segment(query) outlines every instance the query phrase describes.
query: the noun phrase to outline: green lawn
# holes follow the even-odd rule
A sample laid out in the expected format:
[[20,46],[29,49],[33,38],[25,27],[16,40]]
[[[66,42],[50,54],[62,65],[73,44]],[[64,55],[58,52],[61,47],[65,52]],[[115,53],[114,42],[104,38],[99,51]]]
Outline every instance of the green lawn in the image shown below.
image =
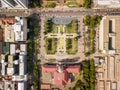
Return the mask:
[[58,29],[56,24],[53,24],[52,27],[51,33],[58,33]]
[[47,8],[54,8],[58,5],[54,2],[48,1],[50,2],[46,2],[48,3],[44,6]]
[[64,32],[63,31],[63,27],[64,26],[60,25],[60,33]]
[[78,39],[76,38],[69,39],[71,38],[67,39],[66,40],[66,52],[69,54],[76,54],[78,50]]
[[68,33],[77,33],[78,31],[78,21],[76,20],[72,20],[70,24],[69,22],[68,26],[67,24],[65,28],[67,34]]
[[57,38],[46,38],[45,41],[45,47],[47,54],[55,54],[57,51]]
[[52,22],[52,19],[48,20],[46,20],[44,24],[44,34],[53,33],[58,33],[57,25]]
[[70,1],[65,4],[69,7],[78,7],[78,5],[76,1]]

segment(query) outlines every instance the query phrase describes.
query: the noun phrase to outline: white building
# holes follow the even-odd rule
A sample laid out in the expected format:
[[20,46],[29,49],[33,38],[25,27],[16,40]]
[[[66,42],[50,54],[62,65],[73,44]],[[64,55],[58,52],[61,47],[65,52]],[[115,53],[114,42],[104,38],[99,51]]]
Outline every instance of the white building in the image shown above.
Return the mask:
[[27,8],[28,6],[28,1],[26,0],[14,0],[18,5],[24,8]]
[[120,0],[97,0],[97,4],[99,5],[112,7],[120,7]]
[[19,17],[15,16],[14,18],[4,18],[3,21],[1,19],[1,23],[2,22],[6,22],[5,25],[3,23],[4,29],[4,38],[5,42],[18,42],[22,41],[22,42],[27,40],[27,34],[28,30],[27,27],[27,18],[23,17]]
[[15,9],[27,9],[28,7],[28,0],[1,0],[2,8]]
[[107,16],[103,17],[102,21],[101,19],[99,34],[99,49],[102,50],[103,53],[113,54],[118,53],[120,53],[120,43],[119,42],[120,38],[119,40],[120,33],[120,29],[119,25],[120,21],[120,16]]
[[[26,44],[22,44],[18,45],[21,47],[15,49],[16,45],[15,44],[11,44],[10,47],[10,49],[11,55],[1,55],[0,60],[1,65],[2,63],[1,74],[3,76],[2,80],[4,84],[3,88],[5,89],[3,90],[27,90],[27,79],[28,81],[27,76],[27,58],[26,53],[27,55],[27,49]],[[16,53],[16,49],[17,51],[19,48],[19,52]],[[14,88],[16,87],[17,89]],[[17,88],[16,86],[17,84]],[[17,54],[18,53],[20,54]]]
[[27,86],[26,82],[19,82],[18,85],[18,90],[28,90],[26,89],[27,87]]
[[5,7],[14,8],[15,4],[16,3],[12,0],[1,0],[2,7]]
[[27,35],[27,20],[24,18],[19,17],[15,17],[16,21],[14,25],[13,25],[15,36],[15,41],[26,41]]
[[111,5],[110,0],[99,0],[96,2],[100,5],[110,5],[110,3]]
[[26,71],[26,64],[25,66],[26,62],[26,58],[25,55],[19,55],[19,75],[25,75]]

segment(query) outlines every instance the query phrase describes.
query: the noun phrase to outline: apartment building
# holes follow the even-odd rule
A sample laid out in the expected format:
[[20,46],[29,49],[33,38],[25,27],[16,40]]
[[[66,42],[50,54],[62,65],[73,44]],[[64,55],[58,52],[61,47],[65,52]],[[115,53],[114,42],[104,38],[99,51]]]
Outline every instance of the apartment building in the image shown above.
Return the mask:
[[28,0],[1,0],[1,4],[2,8],[15,9],[27,9],[28,7]]
[[19,17],[15,17],[16,22],[15,22],[13,27],[14,29],[15,37],[15,41],[26,41],[27,37],[27,22],[26,18]]
[[14,0],[14,2],[16,2],[20,7],[27,8],[28,6],[28,0]]
[[27,58],[27,46],[26,42],[27,38],[27,22],[26,18],[22,17],[0,17],[0,63],[1,69],[0,67],[1,74],[0,83],[0,90],[27,90]]
[[[27,49],[26,44],[20,44],[16,45],[18,44],[11,44],[10,47],[10,53],[12,53],[7,55],[3,54],[1,55],[0,62],[2,66],[1,71],[2,79],[1,81],[5,84],[3,85],[2,86],[3,90],[27,90],[27,62],[26,55]],[[19,49],[18,47],[17,49],[18,46],[19,45]]]
[[118,61],[119,59],[117,57],[113,56],[105,56],[105,58],[99,58],[99,65],[96,66],[96,80],[97,78],[96,86],[96,90],[120,90],[120,77],[119,79],[120,73],[120,69],[119,71],[120,66],[120,62]]
[[1,0],[1,3],[3,7],[7,7],[14,8],[15,4],[16,3],[12,0]]
[[4,32],[4,41],[7,42],[15,42],[26,41],[27,37],[27,19],[26,18],[18,17],[14,17],[12,18],[0,18],[1,25],[3,26]]
[[120,39],[120,26],[119,28],[120,20],[120,16],[114,15],[116,16],[112,16],[110,15],[108,16],[104,16],[101,21],[100,23],[99,32],[99,49],[102,50],[103,55],[104,54],[102,58],[97,59],[97,61],[95,61],[96,71],[97,82],[96,85],[96,90],[120,90],[120,69],[119,71],[120,65],[120,41],[119,43]]
[[120,26],[119,28],[120,20],[120,16],[107,16],[103,17],[103,18],[100,24],[99,37],[99,49],[102,50],[103,53],[112,54],[116,54],[120,53],[120,41],[119,43],[120,39],[119,37],[120,35]]

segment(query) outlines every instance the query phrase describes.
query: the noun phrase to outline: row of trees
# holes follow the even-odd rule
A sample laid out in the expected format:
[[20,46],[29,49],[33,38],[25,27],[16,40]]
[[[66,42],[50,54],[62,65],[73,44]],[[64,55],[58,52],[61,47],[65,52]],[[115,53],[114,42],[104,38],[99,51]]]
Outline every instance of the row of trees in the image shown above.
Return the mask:
[[94,53],[95,51],[95,36],[96,32],[95,29],[98,24],[100,24],[100,22],[102,18],[102,16],[96,16],[98,15],[92,17],[90,16],[86,16],[84,20],[84,24],[89,27],[90,32],[89,30],[90,42],[90,52],[86,52],[85,55],[85,56],[89,56],[89,55]]
[[48,19],[50,20],[46,20],[44,24],[44,34],[47,34],[52,32],[52,30],[54,23],[53,24],[52,19]]
[[87,17],[86,15],[84,19],[84,23],[86,26],[90,26],[90,28],[94,28],[98,23],[99,25],[102,18],[102,16],[98,16],[98,15],[91,16],[87,15]]
[[80,90],[95,90],[95,82],[96,78],[95,75],[95,71],[94,60],[93,59],[91,60],[82,62],[83,75],[84,81],[83,86],[81,86],[82,89]]
[[72,39],[67,39],[67,44],[66,49],[68,50],[72,48]]
[[[28,49],[27,53],[28,51],[28,59],[27,57],[28,61],[27,59],[28,63],[28,71],[29,75],[34,76],[33,78],[34,78],[33,84],[34,88],[34,90],[38,90],[39,88],[39,68],[37,62],[38,61],[35,61],[33,62],[35,56],[37,55],[38,51],[38,42],[37,38],[38,40],[39,26],[39,19],[35,18],[28,18],[28,28],[30,28],[30,31],[28,33],[28,42],[27,40],[28,45],[27,43],[28,46],[27,51]],[[30,87],[29,90],[31,89]],[[32,67],[34,68],[31,68]]]
[[34,80],[33,84],[34,86],[34,90],[39,90],[40,81],[39,83],[40,77],[40,73],[39,68],[40,70],[39,63],[38,61],[34,61],[33,65],[34,63],[33,75],[34,73]]
[[78,79],[78,80],[73,88],[70,88],[70,90],[95,90],[95,82],[96,78],[95,75],[95,71],[94,60],[92,59],[93,60],[83,61],[81,65],[82,65],[82,69],[81,73],[83,70],[83,78],[82,79]]

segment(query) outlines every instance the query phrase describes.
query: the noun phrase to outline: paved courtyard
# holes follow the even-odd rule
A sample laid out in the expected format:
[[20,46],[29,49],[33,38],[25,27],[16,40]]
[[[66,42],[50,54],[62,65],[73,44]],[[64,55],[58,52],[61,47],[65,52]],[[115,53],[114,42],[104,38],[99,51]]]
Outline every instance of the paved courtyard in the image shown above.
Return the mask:
[[60,17],[56,17],[52,19],[52,22],[56,24],[63,25],[69,24],[71,21],[75,19],[76,18],[72,18]]

